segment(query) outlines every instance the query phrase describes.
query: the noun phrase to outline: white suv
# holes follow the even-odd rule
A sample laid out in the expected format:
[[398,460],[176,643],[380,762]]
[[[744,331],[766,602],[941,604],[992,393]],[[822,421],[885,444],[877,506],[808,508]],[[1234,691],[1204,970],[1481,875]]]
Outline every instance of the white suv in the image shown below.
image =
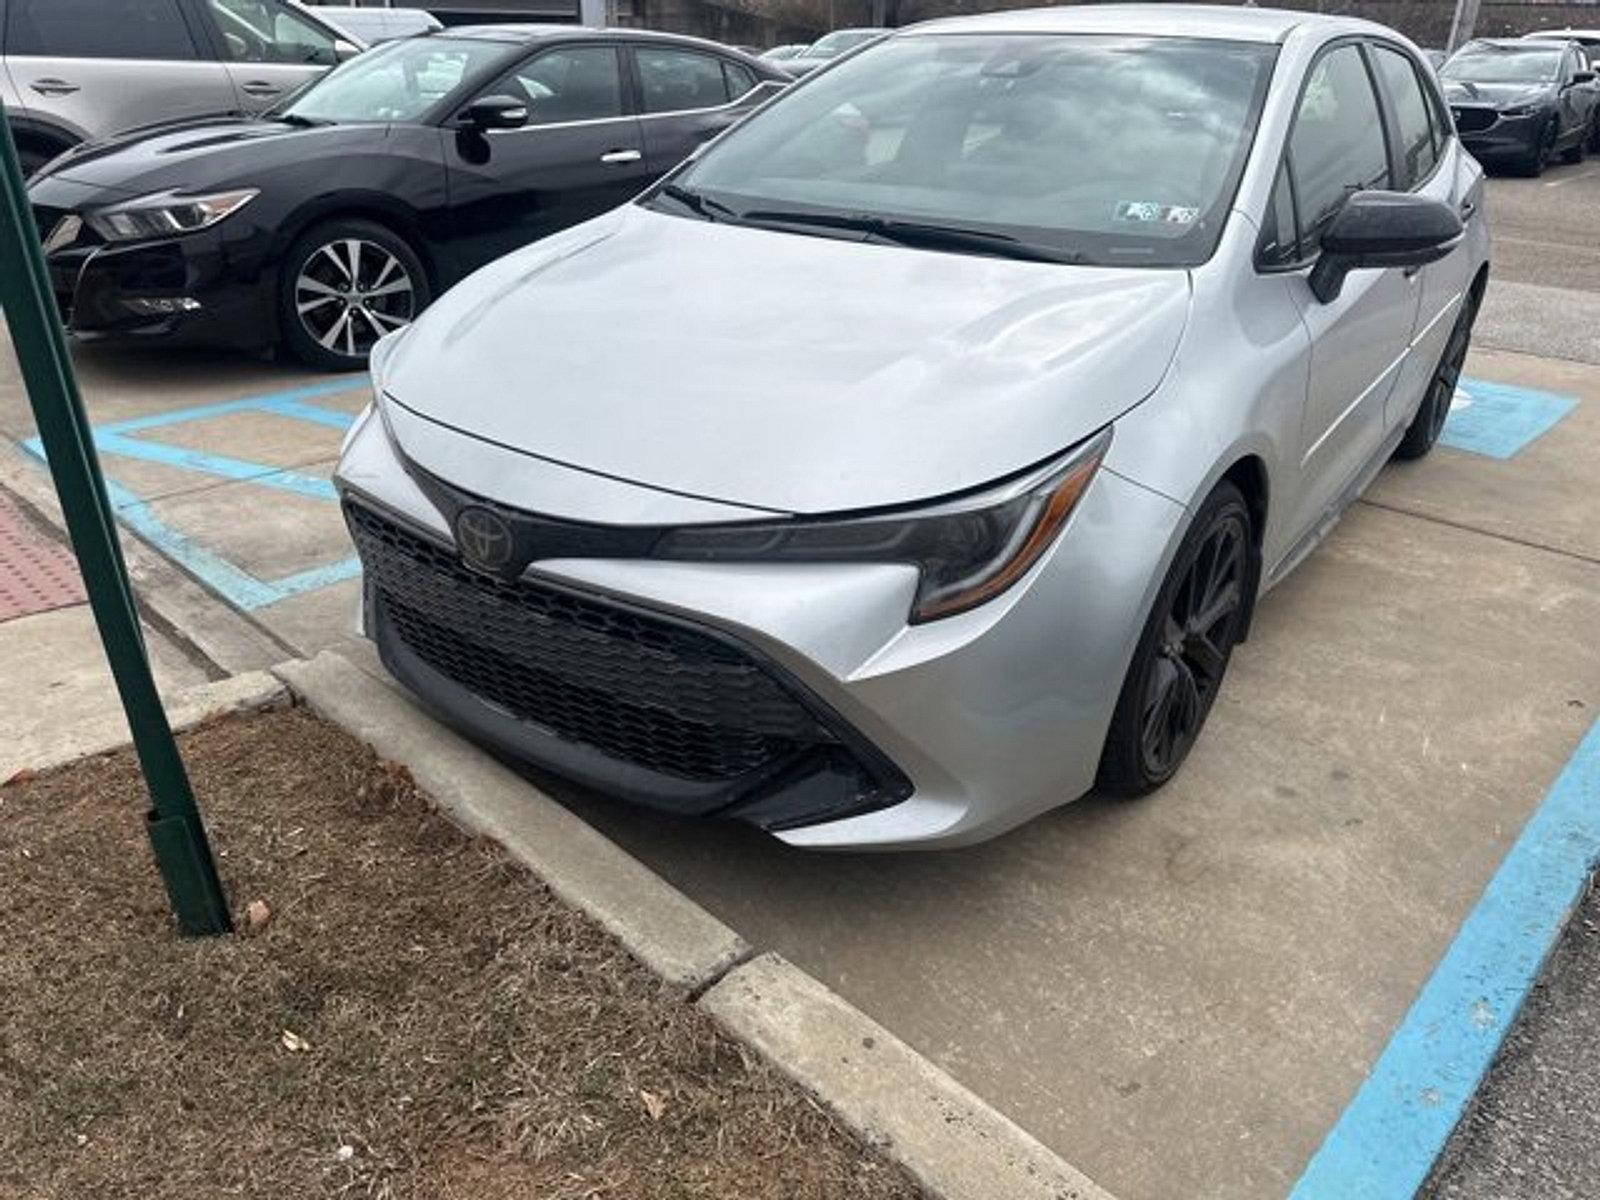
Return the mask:
[[0,0],[0,96],[27,173],[77,143],[160,121],[227,113],[260,111],[362,47],[348,35],[286,0]]

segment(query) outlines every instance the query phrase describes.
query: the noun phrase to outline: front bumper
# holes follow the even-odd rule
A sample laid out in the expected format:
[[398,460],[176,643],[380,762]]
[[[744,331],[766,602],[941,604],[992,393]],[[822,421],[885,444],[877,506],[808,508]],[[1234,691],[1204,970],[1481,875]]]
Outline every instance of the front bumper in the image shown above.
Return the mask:
[[[225,223],[211,229],[173,238],[124,244],[105,244],[85,223],[70,241],[46,253],[47,267],[58,310],[69,331],[86,339],[134,342],[159,340],[169,344],[259,348],[276,342],[276,309],[272,275],[253,248],[242,248]],[[81,210],[35,202],[34,214],[41,238],[47,239],[65,222],[82,220]]]
[[1457,105],[1452,107],[1462,145],[1476,158],[1492,160],[1525,155],[1537,144],[1550,117],[1548,111],[1540,110],[1526,116],[1508,117],[1487,106],[1470,107]]
[[[790,844],[818,847],[895,848],[959,845],[992,836],[1088,791],[1138,628],[1182,523],[1182,507],[1103,469],[1055,546],[1025,579],[990,604],[939,622],[906,625],[916,573],[905,565],[679,563],[629,558],[540,559],[513,585],[580,606],[587,637],[538,642],[526,629],[549,614],[519,615],[520,630],[459,597],[474,587],[443,518],[404,467],[380,419],[357,425],[335,476],[355,525],[371,514],[426,542],[433,578],[446,578],[456,617],[420,627],[372,535],[355,529],[367,576],[367,629],[391,671],[451,721],[482,741],[605,791],[673,811],[735,816],[759,824]],[[670,640],[672,629],[733,649],[738,670],[709,669],[699,660],[632,679],[637,651],[618,648],[605,632],[615,622],[637,619]],[[722,791],[683,778],[684,748],[774,734],[790,757],[730,774]],[[479,444],[453,434],[449,452],[457,462]],[[524,458],[522,476],[571,469]],[[579,689],[602,694],[581,697],[581,714],[559,711]],[[599,513],[550,512],[546,516],[593,521]],[[615,718],[602,729],[594,713],[608,707]],[[677,771],[660,769],[676,753]]]

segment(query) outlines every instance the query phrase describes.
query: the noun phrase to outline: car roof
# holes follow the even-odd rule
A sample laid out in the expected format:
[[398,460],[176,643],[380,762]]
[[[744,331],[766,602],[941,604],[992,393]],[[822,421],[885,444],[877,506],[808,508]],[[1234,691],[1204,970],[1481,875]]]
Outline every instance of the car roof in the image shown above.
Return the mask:
[[1182,36],[1209,39],[1272,43],[1283,41],[1293,29],[1310,26],[1334,32],[1390,32],[1380,25],[1357,19],[1281,9],[1192,4],[1119,4],[1081,5],[1006,11],[932,21],[915,27],[911,32],[1093,33],[1150,36]]
[[452,26],[436,31],[431,36],[456,38],[460,37],[529,45],[554,39],[573,38],[585,40],[658,41],[702,47],[739,56],[750,57],[733,47],[703,38],[651,30],[627,28],[605,28],[572,24],[542,23],[506,23]]
[[1552,34],[1548,36],[1537,39],[1518,37],[1502,37],[1474,38],[1466,44],[1487,44],[1499,47],[1517,49],[1530,49],[1528,42],[1534,40],[1540,40],[1558,43],[1567,40]]

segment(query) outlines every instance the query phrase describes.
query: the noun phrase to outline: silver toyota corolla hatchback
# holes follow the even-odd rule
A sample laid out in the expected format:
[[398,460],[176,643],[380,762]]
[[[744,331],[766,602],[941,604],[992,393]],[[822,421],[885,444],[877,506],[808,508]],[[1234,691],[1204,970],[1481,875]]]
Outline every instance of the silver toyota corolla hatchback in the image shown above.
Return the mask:
[[903,31],[809,77],[721,137],[635,203],[504,258],[459,285],[373,354],[374,402],[347,441],[337,480],[365,570],[364,626],[394,676],[483,743],[609,793],[678,813],[733,815],[807,847],[923,847],[981,840],[1094,788],[1134,797],[1170,780],[1196,740],[1259,595],[1300,562],[1389,458],[1423,456],[1441,432],[1486,280],[1489,248],[1479,166],[1461,150],[1433,76],[1412,44],[1376,24],[1287,12],[1160,5],[1056,8],[938,22]]

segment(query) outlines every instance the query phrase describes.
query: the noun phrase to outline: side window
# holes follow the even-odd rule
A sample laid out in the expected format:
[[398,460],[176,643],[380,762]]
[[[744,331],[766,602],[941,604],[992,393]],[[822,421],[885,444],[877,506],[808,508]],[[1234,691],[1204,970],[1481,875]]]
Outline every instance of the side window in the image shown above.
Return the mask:
[[1376,97],[1361,53],[1354,44],[1344,44],[1325,54],[1313,67],[1299,103],[1289,141],[1289,153],[1299,220],[1301,256],[1311,256],[1319,247],[1322,230],[1353,191],[1390,187],[1386,142]]
[[14,0],[9,4],[5,42],[9,56],[192,60],[200,57],[176,0]]
[[727,91],[728,100],[735,100],[751,90],[757,85],[753,73],[743,66],[724,60],[722,65]]
[[710,55],[664,47],[637,46],[636,53],[645,113],[658,113],[716,107],[729,102],[730,94],[722,60]]
[[334,38],[277,0],[208,0],[208,4],[223,39],[227,59],[238,62],[331,66],[337,62]]
[[1395,49],[1379,46],[1374,48],[1374,61],[1394,110],[1399,137],[1398,155],[1401,177],[1394,182],[1397,190],[1410,190],[1428,177],[1437,161],[1438,152],[1430,119],[1430,106],[1422,84],[1409,58]]
[[624,115],[622,75],[617,51],[611,47],[579,45],[552,50],[540,54],[513,72],[508,90],[514,95],[519,93],[529,101],[531,126],[577,121],[607,119]]
[[1263,225],[1258,254],[1259,261],[1266,266],[1283,266],[1299,261],[1297,222],[1287,159],[1279,170]]

